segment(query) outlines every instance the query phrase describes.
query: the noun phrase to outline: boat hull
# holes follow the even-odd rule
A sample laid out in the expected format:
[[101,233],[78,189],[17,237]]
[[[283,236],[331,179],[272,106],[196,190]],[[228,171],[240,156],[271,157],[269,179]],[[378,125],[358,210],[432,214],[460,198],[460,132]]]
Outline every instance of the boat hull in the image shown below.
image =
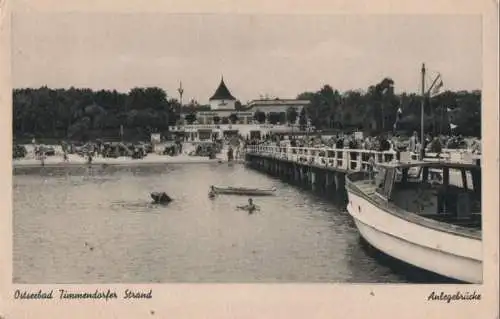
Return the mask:
[[266,190],[250,189],[227,189],[214,187],[214,192],[218,194],[232,195],[253,196],[270,196],[274,195],[275,191],[275,189]]
[[464,237],[459,235],[430,228],[401,218],[390,213],[383,209],[378,207],[362,196],[347,189],[349,202],[347,208],[348,212],[352,216],[361,236],[371,245],[385,254],[417,267],[443,276],[470,283],[482,283],[482,244],[480,239]]

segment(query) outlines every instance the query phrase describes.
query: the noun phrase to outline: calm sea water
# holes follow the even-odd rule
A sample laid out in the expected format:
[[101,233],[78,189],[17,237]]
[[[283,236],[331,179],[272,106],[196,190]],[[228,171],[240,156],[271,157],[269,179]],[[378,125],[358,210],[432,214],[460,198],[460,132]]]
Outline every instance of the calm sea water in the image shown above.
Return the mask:
[[[13,274],[15,283],[108,283],[203,282],[406,282],[402,275],[372,257],[361,244],[355,227],[345,210],[312,194],[246,168],[242,165],[212,164],[186,164],[151,167],[47,168],[16,169],[14,175],[14,221]],[[254,198],[261,210],[251,215],[234,207],[246,204],[247,197],[231,196],[220,196],[211,201],[206,194],[211,184],[220,185],[240,185],[277,188],[277,196]],[[174,200],[169,206],[152,205],[148,194],[153,191],[166,191]]]

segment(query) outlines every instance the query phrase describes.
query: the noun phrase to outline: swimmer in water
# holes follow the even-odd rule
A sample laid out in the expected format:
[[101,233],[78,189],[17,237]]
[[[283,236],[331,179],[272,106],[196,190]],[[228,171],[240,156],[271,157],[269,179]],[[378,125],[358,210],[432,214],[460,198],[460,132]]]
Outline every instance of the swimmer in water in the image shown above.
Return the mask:
[[253,203],[252,197],[248,199],[248,204],[244,206],[238,206],[237,208],[241,209],[246,210],[251,214],[256,210],[259,208]]
[[209,198],[215,198],[216,195],[214,186],[212,185],[210,188],[210,190],[208,194]]
[[154,192],[150,194],[152,198],[156,204],[167,204],[173,201],[173,199],[164,192]]

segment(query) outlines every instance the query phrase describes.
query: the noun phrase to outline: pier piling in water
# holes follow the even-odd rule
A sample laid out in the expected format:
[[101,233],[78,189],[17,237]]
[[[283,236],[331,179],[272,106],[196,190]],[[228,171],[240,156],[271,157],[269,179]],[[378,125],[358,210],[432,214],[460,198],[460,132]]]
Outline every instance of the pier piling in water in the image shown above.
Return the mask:
[[280,179],[286,182],[323,195],[331,199],[343,198],[345,178],[345,172],[337,171],[328,167],[314,167],[306,163],[295,163],[277,158],[269,158],[256,154],[252,154],[246,153],[246,165],[253,169]]

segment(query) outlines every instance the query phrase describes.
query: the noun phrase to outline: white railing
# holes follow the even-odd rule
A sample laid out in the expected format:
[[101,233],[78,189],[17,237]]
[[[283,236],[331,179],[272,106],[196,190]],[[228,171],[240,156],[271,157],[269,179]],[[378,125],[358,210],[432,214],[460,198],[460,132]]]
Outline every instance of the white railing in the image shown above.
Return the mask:
[[392,151],[387,151],[383,152],[360,149],[344,149],[322,148],[294,147],[285,147],[257,145],[251,145],[247,147],[246,153],[264,155],[270,157],[282,159],[305,164],[335,168],[341,170],[352,171],[367,170],[370,166],[374,164],[393,161],[396,157],[396,152]]
[[[299,147],[262,145],[248,145],[245,153],[265,155],[269,157],[278,158],[304,164],[335,168],[340,170],[353,171],[367,170],[370,166],[382,163],[390,162],[396,160],[396,152],[393,150],[383,152],[379,151],[360,149],[338,149],[325,147],[323,148]],[[480,158],[480,155],[474,155],[469,152],[444,152],[439,154],[439,160],[449,160],[455,162],[471,162],[475,159]],[[409,161],[414,161],[419,159],[419,155],[414,153],[406,152],[400,153],[400,160],[404,162]],[[437,155],[434,153],[425,153],[431,158]]]

